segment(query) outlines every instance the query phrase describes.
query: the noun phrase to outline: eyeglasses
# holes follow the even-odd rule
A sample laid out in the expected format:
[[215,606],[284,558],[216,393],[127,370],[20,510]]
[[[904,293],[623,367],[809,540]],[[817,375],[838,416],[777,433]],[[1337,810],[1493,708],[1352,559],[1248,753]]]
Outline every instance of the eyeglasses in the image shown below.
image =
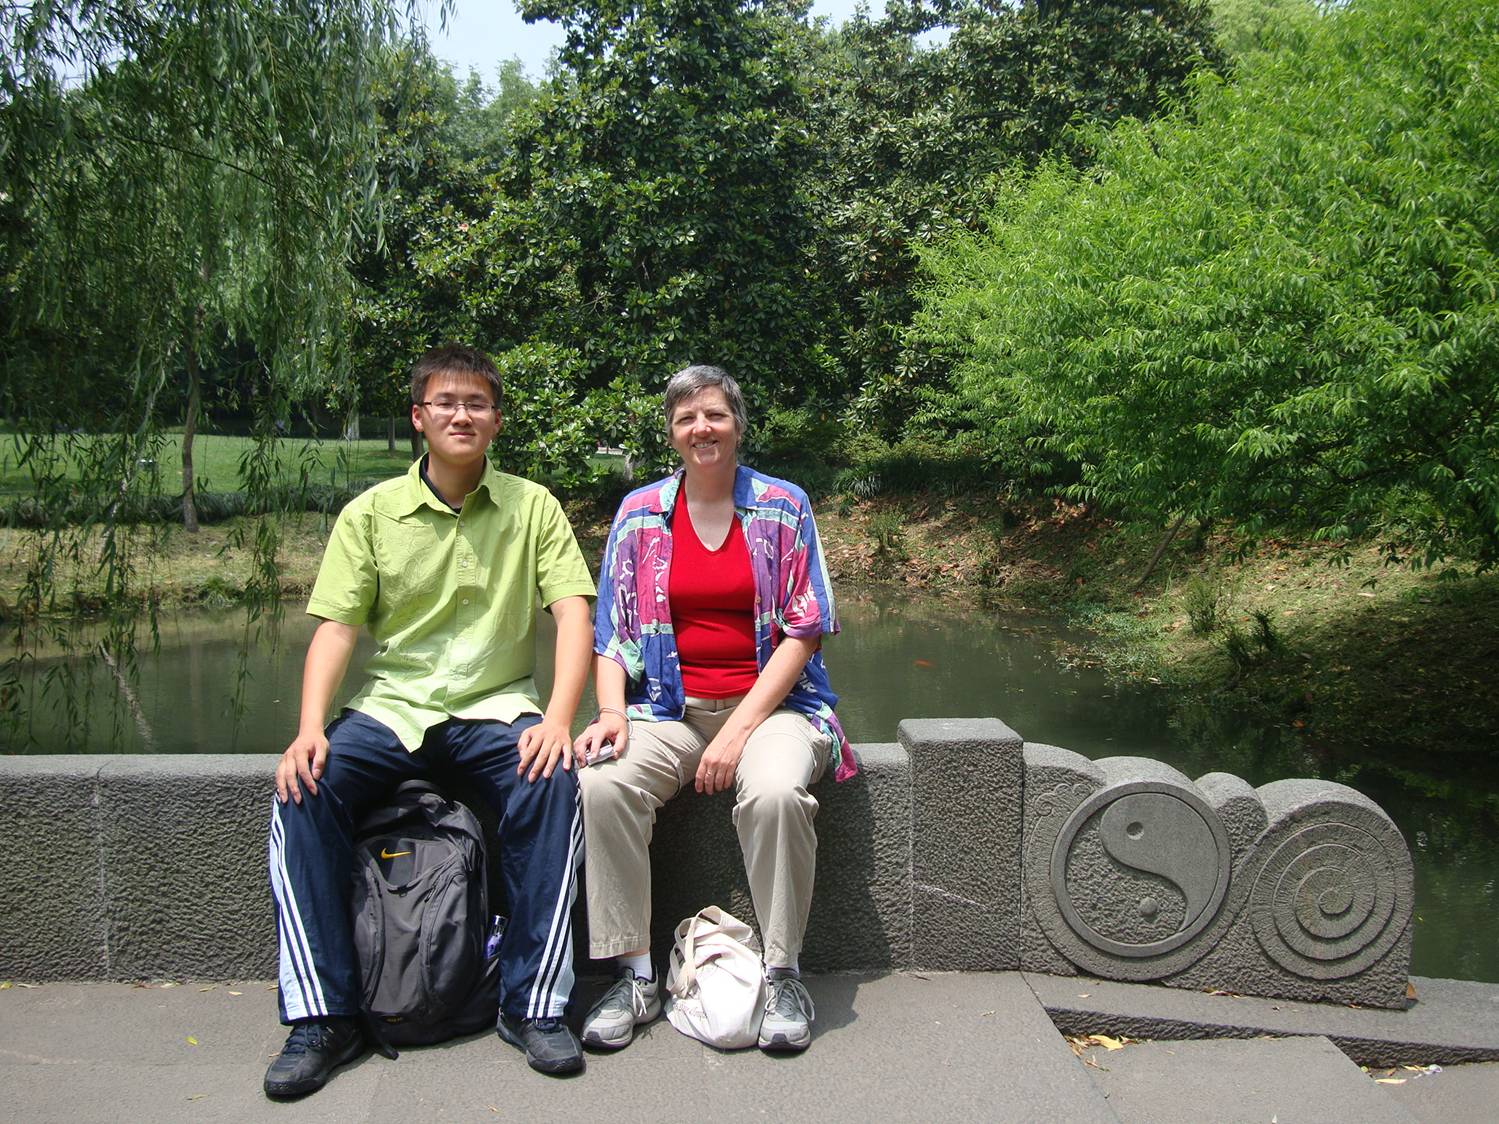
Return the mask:
[[485,400],[470,400],[458,401],[440,399],[417,402],[417,404],[428,407],[435,418],[444,419],[454,417],[460,409],[465,411],[472,417],[498,408],[492,403]]

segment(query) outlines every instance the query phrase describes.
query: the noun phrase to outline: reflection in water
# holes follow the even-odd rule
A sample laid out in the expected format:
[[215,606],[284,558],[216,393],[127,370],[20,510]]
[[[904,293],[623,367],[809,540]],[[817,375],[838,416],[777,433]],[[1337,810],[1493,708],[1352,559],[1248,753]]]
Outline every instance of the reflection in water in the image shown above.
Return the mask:
[[[1398,752],[1343,762],[1308,749],[1293,731],[1257,724],[1213,701],[1178,704],[1158,687],[1111,683],[1096,669],[1069,667],[1063,658],[1077,637],[1044,617],[982,614],[963,602],[907,601],[885,594],[878,599],[846,596],[840,604],[844,632],[827,642],[826,656],[844,725],[853,742],[894,741],[901,718],[998,716],[1031,741],[1055,744],[1089,756],[1141,755],[1165,761],[1194,778],[1211,771],[1231,772],[1257,785],[1288,776],[1328,777],[1362,790],[1390,813],[1407,838],[1415,865],[1417,898],[1413,970],[1419,974],[1499,981],[1499,944],[1490,937],[1499,864],[1499,782],[1466,776],[1452,781],[1433,775],[1433,764],[1403,760]],[[279,752],[295,732],[303,652],[313,624],[300,614],[288,613],[279,644],[252,651],[239,722],[234,719],[241,618],[194,616],[163,620],[161,652],[140,656],[137,714],[115,711],[116,682],[100,660],[82,671],[90,731],[79,745],[63,745],[62,707],[57,697],[33,707],[31,736],[10,747],[12,752],[102,752],[117,740],[119,752]],[[544,612],[538,636],[542,690],[550,682],[552,630]],[[342,698],[358,687],[358,667],[370,650],[364,639]],[[41,660],[31,684],[37,692],[52,666]],[[591,693],[580,707],[579,726],[593,708]]]

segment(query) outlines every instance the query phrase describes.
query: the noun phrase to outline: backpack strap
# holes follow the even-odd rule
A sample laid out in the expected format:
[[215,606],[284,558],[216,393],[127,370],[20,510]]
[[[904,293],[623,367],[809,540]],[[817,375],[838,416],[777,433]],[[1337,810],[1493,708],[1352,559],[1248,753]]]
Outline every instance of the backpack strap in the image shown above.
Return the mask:
[[398,1059],[399,1053],[389,1041],[382,1026],[373,1017],[368,1011],[361,1010],[357,1017],[365,1034],[367,1040],[374,1051],[387,1059],[394,1060]]
[[429,779],[422,777],[417,777],[400,782],[391,792],[387,800],[392,801],[402,796],[431,794],[447,800],[446,794]]

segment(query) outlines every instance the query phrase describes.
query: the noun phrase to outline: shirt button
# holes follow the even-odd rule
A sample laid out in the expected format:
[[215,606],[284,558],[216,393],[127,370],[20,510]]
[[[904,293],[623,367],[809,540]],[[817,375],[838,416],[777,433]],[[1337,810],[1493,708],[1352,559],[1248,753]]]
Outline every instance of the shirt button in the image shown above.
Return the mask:
[[466,606],[470,603],[470,599],[468,598],[461,599],[461,604]]

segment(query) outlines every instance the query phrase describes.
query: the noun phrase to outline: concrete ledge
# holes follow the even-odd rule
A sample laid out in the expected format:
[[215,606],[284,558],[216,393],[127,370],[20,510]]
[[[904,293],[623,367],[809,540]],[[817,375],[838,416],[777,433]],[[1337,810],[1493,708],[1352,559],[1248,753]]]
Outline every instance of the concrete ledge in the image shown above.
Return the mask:
[[0,757],[0,796],[7,810],[9,861],[0,865],[0,899],[8,904],[0,914],[0,974],[42,979],[101,978],[108,954],[105,884],[100,845],[98,773],[112,758],[100,756],[50,757]]
[[[1284,780],[1256,789],[1224,773],[1191,780],[1160,762],[1142,758],[1087,759],[1064,749],[1028,744],[997,718],[903,721],[898,743],[856,746],[864,771],[844,785],[825,778],[812,789],[820,804],[817,888],[801,963],[811,971],[1010,970],[1159,981],[1191,995],[1212,989],[1399,1009],[1406,1004],[1412,887],[1406,844],[1381,810],[1355,791],[1326,781]],[[8,811],[14,861],[0,870],[0,890],[12,907],[0,917],[0,975],[29,979],[252,978],[275,974],[275,941],[264,856],[274,755],[0,757],[0,797]],[[664,807],[653,838],[653,945],[663,957],[679,920],[712,903],[753,919],[728,794],[705,799],[688,792]],[[1470,1044],[1459,1035],[1444,1040],[1458,1058],[1492,1057],[1485,1037]],[[575,942],[580,973],[591,971],[581,903]]]
[[1186,991],[1158,986],[1026,973],[1025,979],[1060,1031],[1070,1034],[1102,1033],[1152,1039],[1205,1039],[1319,1035],[1328,1038],[1357,1063],[1374,1066],[1485,1061],[1499,1060],[1499,985],[1418,977],[1411,979],[1418,998],[1409,1009],[1400,1011]]
[[1018,968],[1023,768],[1022,738],[997,718],[974,719],[906,719],[899,724],[898,737],[911,758],[912,796],[913,966],[923,969],[1005,970]]
[[274,755],[0,757],[0,795],[9,811],[8,836],[20,861],[4,865],[0,888],[10,906],[0,918],[0,974],[25,979],[136,979],[157,976],[275,976],[276,952],[264,858]]
[[98,780],[100,865],[108,927],[107,965],[109,978],[145,978],[170,974],[211,975],[226,961],[275,972],[275,940],[266,873],[266,840],[274,757],[214,755],[192,758],[190,775],[181,757],[121,757],[101,767]]
[[1107,1097],[1109,1106],[1123,1124],[1200,1124],[1204,1121],[1356,1121],[1360,1124],[1416,1124],[1417,1118],[1401,1107],[1326,1038],[1310,1036],[1297,1038],[1188,1042],[1141,1042],[1103,1056],[1090,1052],[1089,1077]]
[[[22,980],[274,977],[276,944],[265,866],[266,835],[275,755],[81,756],[0,757],[0,798],[7,809],[12,861],[0,866],[0,890],[9,906],[0,915],[0,976]],[[811,970],[881,970],[910,966],[912,952],[911,841],[911,779],[908,755],[899,745],[857,746],[864,771],[842,785],[826,779],[813,788],[820,802],[818,883],[803,962]],[[656,942],[664,953],[676,922],[707,904],[719,904],[753,920],[727,796],[703,800],[686,794],[662,811],[654,844]],[[586,929],[578,908],[579,969],[586,969]]]

